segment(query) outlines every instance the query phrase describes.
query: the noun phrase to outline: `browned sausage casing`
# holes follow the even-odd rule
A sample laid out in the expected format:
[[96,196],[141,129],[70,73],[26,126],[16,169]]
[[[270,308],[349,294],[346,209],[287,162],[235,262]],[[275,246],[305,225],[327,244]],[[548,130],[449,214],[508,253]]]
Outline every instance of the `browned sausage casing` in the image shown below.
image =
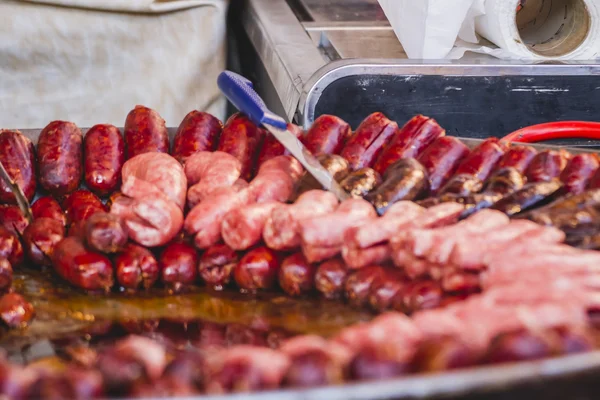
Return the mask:
[[106,210],[104,205],[98,197],[89,191],[85,190],[77,190],[66,198],[63,204],[68,225],[86,221],[89,217],[98,212],[105,212]]
[[55,196],[61,196],[75,191],[78,187],[81,181],[83,170],[82,144],[83,138],[81,131],[74,123],[62,121],[53,121],[42,130],[39,137],[37,148],[38,157],[39,179],[40,185],[51,194]]
[[123,138],[119,129],[112,125],[104,124],[94,126],[87,131],[84,140],[84,180],[87,187],[93,192],[101,197],[108,196],[118,188],[121,180],[121,170],[125,160],[124,147],[125,147]]
[[353,197],[358,198],[362,198],[377,188],[382,183],[382,179],[379,173],[370,168],[363,168],[349,174],[345,179],[340,182],[342,188]]
[[113,277],[113,267],[109,259],[102,255],[89,250],[85,247],[81,239],[74,237],[67,237],[57,244],[54,250],[52,257],[53,266],[56,272],[64,279],[73,285],[84,290],[95,291],[109,291],[114,282]]
[[570,154],[563,150],[559,151],[553,150],[546,150],[536,155],[528,166],[526,174],[529,183],[540,182],[547,182],[553,179],[558,179],[566,166],[570,158]]
[[248,290],[269,289],[273,287],[276,282],[278,273],[280,266],[280,262],[279,255],[274,251],[263,246],[249,251],[240,261],[234,269],[234,277],[235,281],[240,288]]
[[128,239],[128,234],[121,218],[117,215],[103,212],[98,212],[88,218],[85,224],[85,238],[87,244],[92,250],[107,254],[119,252],[127,243]]
[[583,192],[594,175],[599,169],[600,165],[597,155],[592,153],[581,153],[573,156],[566,167],[561,174],[560,178],[564,185],[563,192],[570,194],[579,194]]
[[13,267],[21,265],[24,259],[24,254],[23,250],[22,245],[17,234],[12,231],[0,226],[0,257],[8,260]]
[[[28,200],[31,201],[35,195],[36,187],[36,161],[35,150],[32,142],[26,137],[18,131],[0,129],[0,160],[8,174],[21,189]],[[16,204],[16,200],[11,190],[4,181],[0,179],[0,203]]]
[[126,118],[124,129],[126,156],[127,160],[144,153],[153,152],[169,153],[169,141],[168,134],[165,122],[157,112],[145,106],[137,105],[134,109],[130,111]]
[[421,156],[419,160],[423,166],[427,169],[430,183],[430,191],[432,195],[435,195],[456,171],[460,163],[469,153],[468,147],[455,137],[440,137],[432,144],[427,149]]
[[163,283],[169,288],[177,291],[187,286],[193,285],[196,282],[198,274],[198,254],[195,247],[185,243],[175,242],[167,246],[161,254],[159,261]]
[[65,227],[61,222],[55,219],[47,218],[38,218],[33,221],[25,230],[23,234],[23,246],[28,259],[37,265],[43,266],[47,266],[51,265],[51,259],[55,246],[65,237]]
[[356,170],[362,168],[371,167],[389,142],[398,131],[398,125],[394,122],[390,120],[381,112],[377,112],[368,116],[360,125],[351,137],[349,138],[340,155],[348,161],[352,170]]
[[127,289],[137,289],[141,286],[144,289],[150,289],[159,278],[159,266],[157,261],[151,252],[145,248],[131,243],[129,243],[115,259],[115,265],[117,281],[120,285]]
[[[338,182],[340,182],[347,177],[350,172],[349,164],[346,159],[338,155],[328,155],[327,154],[316,157],[321,164],[333,177]],[[319,189],[323,188],[321,184],[309,173],[305,173],[302,178],[297,182],[295,196],[294,200],[302,194],[310,190]]]
[[264,130],[258,127],[248,119],[245,115],[238,113],[230,117],[223,128],[217,149],[217,151],[221,151],[232,155],[242,163],[242,169],[240,177],[248,181],[254,176],[256,163],[259,151],[266,134]]
[[282,289],[290,296],[297,296],[312,291],[315,286],[315,281],[316,265],[309,263],[301,252],[288,257],[282,262],[279,274],[279,282]]
[[330,115],[322,115],[316,119],[304,138],[305,147],[314,155],[331,154],[339,154],[343,148],[347,140],[352,133],[350,125],[338,117]]
[[524,174],[532,160],[537,155],[537,150],[532,147],[520,145],[516,145],[509,149],[500,161],[497,166],[497,170],[501,170],[507,168],[513,168],[522,174]]
[[214,151],[223,128],[222,122],[217,118],[208,113],[194,110],[187,114],[181,123],[174,138],[172,153],[173,157],[183,164],[191,156],[196,153],[204,151]]
[[317,269],[315,279],[315,287],[325,298],[332,299],[340,298],[344,293],[345,282],[349,273],[348,268],[342,260],[338,259],[333,259],[323,262]]
[[382,276],[385,272],[385,268],[375,265],[371,265],[357,270],[349,275],[345,283],[345,294],[350,304],[351,304],[357,307],[362,307],[367,305],[369,301],[369,297],[372,284]]
[[49,218],[54,219],[60,222],[63,226],[66,225],[66,217],[60,205],[57,200],[50,196],[42,197],[35,201],[31,207],[32,214],[34,219],[41,218]]
[[222,287],[230,283],[231,277],[233,270],[239,261],[240,254],[225,244],[217,244],[206,250],[200,259],[199,265],[198,267],[201,278],[209,285],[217,287]]

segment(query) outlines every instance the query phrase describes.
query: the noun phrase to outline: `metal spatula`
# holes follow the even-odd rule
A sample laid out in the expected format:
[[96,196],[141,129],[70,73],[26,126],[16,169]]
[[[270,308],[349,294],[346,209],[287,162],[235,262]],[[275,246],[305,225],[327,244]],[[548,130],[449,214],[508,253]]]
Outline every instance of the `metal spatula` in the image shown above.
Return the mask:
[[223,71],[218,78],[218,85],[220,89],[232,104],[249,117],[252,122],[267,129],[305,168],[325,189],[335,194],[341,202],[350,197],[335,180],[332,176],[292,133],[287,130],[287,121],[270,111],[254,89],[252,83],[244,77],[230,71]]

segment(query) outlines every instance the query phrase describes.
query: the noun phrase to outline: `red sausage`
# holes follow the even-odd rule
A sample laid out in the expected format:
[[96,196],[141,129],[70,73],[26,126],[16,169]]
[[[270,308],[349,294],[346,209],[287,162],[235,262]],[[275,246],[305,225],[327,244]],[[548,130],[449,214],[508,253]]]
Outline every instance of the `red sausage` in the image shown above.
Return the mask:
[[0,317],[5,324],[12,328],[20,328],[25,327],[34,316],[34,307],[20,295],[16,293],[9,293],[4,295],[0,299]]
[[98,212],[88,218],[85,223],[85,238],[87,244],[92,250],[107,254],[115,253],[122,249],[127,244],[128,238],[128,234],[121,218],[114,214],[102,212]]
[[150,289],[159,278],[159,266],[157,261],[150,251],[143,247],[130,243],[115,257],[115,265],[117,282],[126,289],[138,289],[140,286],[145,289]]
[[177,159],[180,163],[184,164],[189,157],[196,153],[204,151],[214,151],[223,128],[222,122],[218,119],[210,114],[201,111],[193,110],[185,116],[178,129],[173,142],[172,156]]
[[198,265],[198,253],[194,247],[185,243],[176,242],[167,246],[161,255],[159,262],[163,283],[169,288],[177,291],[196,282],[198,273],[197,267]]
[[456,171],[460,163],[469,153],[468,147],[459,140],[454,137],[440,137],[426,149],[419,159],[420,163],[427,169],[429,177],[430,187],[430,192],[434,195],[447,183],[450,178]]
[[435,308],[439,307],[443,299],[444,294],[440,285],[436,282],[432,280],[427,280],[423,281],[415,281],[410,283],[400,292],[395,296],[392,303],[395,310],[401,311],[408,314],[413,313],[417,311]]
[[130,111],[126,118],[124,129],[126,155],[126,159],[128,160],[140,154],[151,152],[169,153],[169,138],[165,122],[157,112],[144,106],[136,105],[134,109]]
[[377,112],[368,116],[360,125],[347,142],[340,154],[343,157],[348,161],[351,169],[356,170],[367,167],[371,167],[378,157],[394,136],[398,134],[399,129],[397,123],[390,120],[381,112]]
[[553,150],[546,150],[536,155],[531,162],[526,172],[528,182],[548,182],[559,177],[566,166],[570,157],[569,153],[563,150],[559,151]]
[[235,281],[240,288],[248,290],[269,289],[273,287],[276,282],[280,264],[278,254],[272,250],[265,247],[258,247],[248,252],[240,261],[236,266],[233,273]]
[[382,312],[392,308],[393,306],[393,300],[396,295],[404,290],[408,280],[402,270],[395,268],[389,268],[375,280],[373,282],[370,289],[368,299],[369,303],[374,310],[378,312]]
[[[278,156],[285,155],[289,155],[289,153],[279,141],[271,134],[267,133],[263,144],[258,157],[257,164],[257,168],[261,166],[265,162],[269,160]],[[298,138],[298,139],[303,140],[304,133],[302,129],[296,125],[289,123],[288,126],[288,130]]]
[[[600,189],[600,168],[591,179],[588,186],[588,189]],[[1,214],[1,207],[0,209],[0,216]]]
[[53,121],[42,130],[39,137],[37,148],[38,157],[39,179],[40,185],[51,194],[55,196],[62,196],[70,193],[74,191],[78,188],[81,181],[83,169],[82,145],[83,137],[79,128],[73,122],[57,121]]
[[345,295],[350,304],[357,307],[362,307],[368,304],[372,284],[378,280],[385,273],[385,269],[383,267],[375,265],[371,265],[355,271],[350,274],[346,280],[345,285]]
[[237,113],[230,117],[226,123],[221,135],[217,151],[221,151],[232,155],[239,160],[242,164],[241,178],[248,181],[254,176],[255,170],[255,162],[266,132],[252,123],[245,115]]
[[282,263],[279,272],[279,284],[286,293],[291,296],[297,296],[312,291],[315,286],[316,265],[309,263],[301,252],[287,257]]
[[482,143],[473,150],[466,159],[460,163],[455,175],[465,174],[473,176],[481,181],[485,181],[489,176],[503,156],[505,152],[505,147],[501,144],[497,138],[489,138]]
[[497,166],[496,171],[504,170],[506,168],[514,168],[522,174],[524,174],[527,168],[537,153],[537,150],[529,146],[516,145],[509,149],[506,153]]
[[68,237],[59,242],[55,248],[51,259],[55,270],[61,277],[76,287],[86,290],[95,291],[109,291],[113,284],[113,267],[109,259],[102,255],[86,249],[81,239],[74,237]]
[[199,273],[204,282],[218,288],[222,288],[230,283],[233,270],[239,261],[239,254],[234,250],[225,244],[216,244],[206,250],[200,260],[198,268],[199,269]]
[[105,212],[107,211],[104,205],[98,197],[89,191],[85,190],[78,190],[68,196],[63,203],[63,207],[65,212],[67,223],[69,225],[85,221],[94,214],[98,212]]
[[12,267],[9,261],[4,258],[0,258],[0,291],[4,292],[10,289],[12,284],[13,276],[13,272]]
[[124,149],[124,141],[119,129],[112,125],[103,124],[93,126],[86,134],[84,140],[84,180],[87,187],[99,196],[108,196],[118,188],[121,180],[121,170],[125,160]]
[[50,196],[46,196],[38,199],[31,207],[32,214],[34,219],[43,218],[49,218],[54,219],[60,222],[63,226],[66,225],[66,217],[61,206],[60,205],[57,200]]
[[567,194],[579,194],[583,192],[595,173],[599,170],[600,164],[597,155],[592,153],[582,153],[574,156],[569,162],[567,166],[563,171],[560,176],[561,181],[564,183],[564,189]]
[[18,206],[10,205],[0,205],[0,226],[5,228],[12,232],[22,234],[25,229],[29,223],[23,214]]
[[428,146],[440,137],[445,136],[445,130],[437,124],[435,120],[419,115],[412,119],[399,131],[376,161],[373,168],[379,173],[383,175],[388,168],[399,160],[405,158],[418,158]]
[[38,218],[33,221],[25,230],[23,234],[23,245],[25,253],[30,260],[37,265],[49,266],[51,263],[51,259],[55,246],[65,237],[65,227],[61,222],[55,219],[47,218]]
[[7,259],[14,268],[21,265],[24,259],[24,254],[23,250],[22,245],[18,237],[14,232],[4,228],[0,226],[0,258]]
[[330,115],[323,115],[316,119],[304,138],[304,142],[305,146],[313,155],[318,156],[325,154],[339,154],[343,148],[347,139],[351,136],[351,128],[349,124],[337,117]]
[[344,294],[345,283],[349,272],[347,267],[343,261],[339,259],[333,259],[324,262],[318,266],[315,276],[315,287],[325,298],[332,299],[340,298]]
[[[36,162],[35,150],[32,142],[18,131],[4,130],[0,130],[0,160],[8,174],[21,189],[28,200],[31,201],[35,195],[36,187]],[[5,184],[3,180],[0,180],[0,203],[5,203],[16,204],[16,200],[9,187]]]

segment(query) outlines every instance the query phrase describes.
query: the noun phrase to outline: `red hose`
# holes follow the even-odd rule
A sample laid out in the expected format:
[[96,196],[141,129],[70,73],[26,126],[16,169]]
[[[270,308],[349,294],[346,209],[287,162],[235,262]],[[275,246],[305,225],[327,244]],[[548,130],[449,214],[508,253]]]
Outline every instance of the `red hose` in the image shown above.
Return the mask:
[[576,138],[583,139],[593,139],[600,140],[600,122],[570,121],[561,121],[535,125],[520,129],[502,138],[502,140],[510,142],[533,143],[547,140],[556,139]]

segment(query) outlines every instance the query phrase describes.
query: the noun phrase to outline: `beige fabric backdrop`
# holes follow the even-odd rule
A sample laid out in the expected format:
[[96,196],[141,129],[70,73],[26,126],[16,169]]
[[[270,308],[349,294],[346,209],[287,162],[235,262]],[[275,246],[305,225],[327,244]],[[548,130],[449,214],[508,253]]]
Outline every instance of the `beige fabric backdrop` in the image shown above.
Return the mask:
[[198,109],[210,112],[222,119],[225,112],[225,103],[216,85],[217,74],[225,68],[225,19],[228,0],[66,0],[10,1],[0,0],[0,128],[41,128],[54,119],[71,120],[81,127],[88,127],[98,123],[110,123],[122,127],[127,113],[138,103],[158,110],[169,126],[177,126],[188,111]]

